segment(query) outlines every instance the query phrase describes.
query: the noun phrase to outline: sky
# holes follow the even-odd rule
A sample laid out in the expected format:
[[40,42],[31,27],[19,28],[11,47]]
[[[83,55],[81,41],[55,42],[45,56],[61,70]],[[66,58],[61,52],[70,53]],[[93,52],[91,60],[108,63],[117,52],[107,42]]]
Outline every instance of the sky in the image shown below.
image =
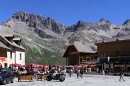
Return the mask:
[[0,23],[4,22],[13,16],[13,14],[19,11],[23,11],[27,13],[36,14],[40,15],[46,18],[49,17],[50,17],[58,22],[68,26],[72,25],[76,23],[80,20],[81,20],[85,22],[90,22],[94,23],[98,22],[101,18],[104,18],[114,24],[123,24],[123,23],[126,19],[130,19],[130,0],[0,0]]

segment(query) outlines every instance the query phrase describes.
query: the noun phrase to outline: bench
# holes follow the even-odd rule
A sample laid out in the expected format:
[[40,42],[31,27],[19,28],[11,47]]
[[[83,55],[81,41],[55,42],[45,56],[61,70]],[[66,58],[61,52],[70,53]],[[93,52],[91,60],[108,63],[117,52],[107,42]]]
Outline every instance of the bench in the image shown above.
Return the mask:
[[47,74],[43,74],[45,75],[41,74],[37,74],[37,80],[39,80],[40,78],[41,81],[47,79],[45,78],[49,75]]
[[33,81],[33,75],[22,75],[18,76],[18,83],[20,81],[21,82],[23,80]]

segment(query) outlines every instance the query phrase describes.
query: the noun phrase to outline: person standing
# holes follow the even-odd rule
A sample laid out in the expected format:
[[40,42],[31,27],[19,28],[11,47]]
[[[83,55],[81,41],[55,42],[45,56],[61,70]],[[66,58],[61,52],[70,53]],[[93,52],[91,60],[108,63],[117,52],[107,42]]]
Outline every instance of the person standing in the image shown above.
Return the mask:
[[123,77],[124,76],[124,72],[122,68],[120,71],[120,75],[119,73],[120,76],[119,81],[123,80],[124,81],[125,81]]
[[80,73],[80,69],[78,69],[77,72],[77,79],[79,77]]
[[1,62],[0,64],[0,69],[3,68]]
[[83,68],[80,68],[80,74],[81,80],[83,78],[83,74],[84,72]]
[[72,68],[69,68],[69,76],[71,77],[73,72]]
[[49,63],[48,70],[49,72],[52,68],[50,64]]
[[105,71],[103,70],[102,69],[102,74],[105,75]]

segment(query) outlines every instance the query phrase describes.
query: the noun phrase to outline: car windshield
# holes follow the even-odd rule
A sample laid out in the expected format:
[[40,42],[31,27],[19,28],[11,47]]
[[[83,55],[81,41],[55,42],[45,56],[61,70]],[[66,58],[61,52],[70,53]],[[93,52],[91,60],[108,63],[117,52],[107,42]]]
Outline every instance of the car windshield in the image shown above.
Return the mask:
[[5,73],[6,71],[6,69],[0,69],[0,73]]

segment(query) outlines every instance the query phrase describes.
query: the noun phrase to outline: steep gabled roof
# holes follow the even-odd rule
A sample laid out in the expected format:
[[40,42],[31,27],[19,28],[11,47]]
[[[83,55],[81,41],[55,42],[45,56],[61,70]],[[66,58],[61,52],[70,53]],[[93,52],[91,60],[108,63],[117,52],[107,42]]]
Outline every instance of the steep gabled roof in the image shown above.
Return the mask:
[[11,48],[7,47],[5,44],[0,41],[0,48],[7,49],[7,50],[11,50]]
[[20,46],[15,43],[14,41],[12,42],[9,41],[4,37],[0,35],[0,38],[2,38],[1,42],[2,41],[7,42],[9,44],[20,49],[24,50],[25,52],[26,49],[20,45]]
[[[74,53],[72,52],[76,53],[74,52],[85,53],[96,53],[97,51],[97,46],[93,43],[86,43],[88,42],[84,43],[76,41],[75,41],[73,45],[69,45],[66,50],[63,56],[64,57],[68,56],[69,52],[70,52]],[[76,51],[71,51],[72,46],[73,47],[75,47]]]
[[76,41],[74,43],[75,48],[79,51],[78,52],[91,53],[95,53],[97,50],[97,48],[95,44],[93,43],[86,43],[88,42],[84,43]]

